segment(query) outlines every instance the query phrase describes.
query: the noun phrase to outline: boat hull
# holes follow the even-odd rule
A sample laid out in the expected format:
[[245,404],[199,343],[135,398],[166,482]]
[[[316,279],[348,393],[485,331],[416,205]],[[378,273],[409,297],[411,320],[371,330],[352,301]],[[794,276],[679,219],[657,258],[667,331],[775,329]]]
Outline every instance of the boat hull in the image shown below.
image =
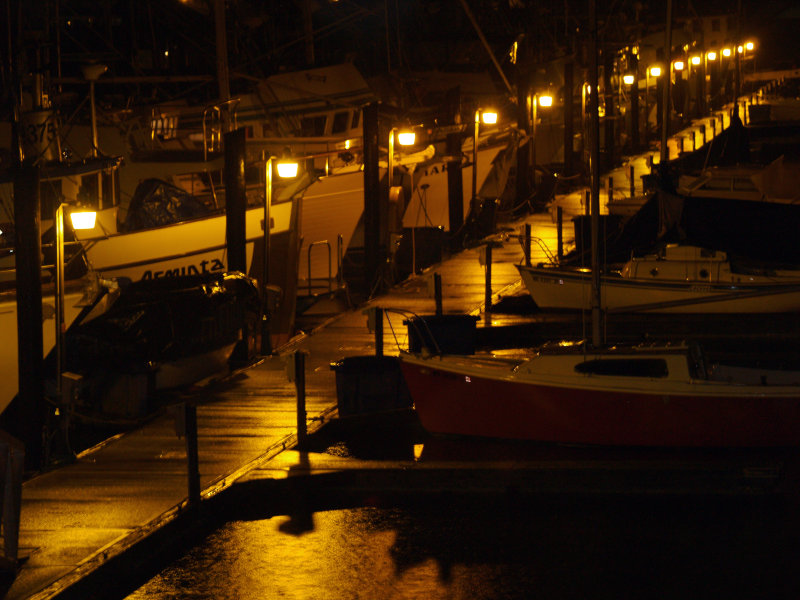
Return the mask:
[[[749,313],[754,314],[794,312],[800,309],[800,282],[760,284],[718,284],[697,282],[665,281],[656,281],[603,276],[600,283],[601,303],[602,309],[617,312],[700,313]],[[591,310],[591,274],[587,271],[576,271],[518,265],[522,280],[532,298],[540,309]]]
[[707,447],[767,447],[796,446],[800,441],[800,387],[779,386],[773,391],[755,386],[719,386],[706,382],[688,386],[683,390],[658,381],[642,381],[638,388],[616,389],[598,384],[599,378],[572,374],[570,383],[516,377],[512,369],[500,367],[482,372],[467,361],[435,357],[424,359],[408,355],[401,358],[401,366],[422,426],[430,433],[608,446]]
[[[91,268],[102,277],[129,279],[134,282],[184,276],[202,276],[227,272],[226,216],[222,214],[206,218],[137,231],[96,237],[98,232],[89,231],[81,241]],[[297,272],[300,248],[300,222],[297,200],[275,204],[271,208],[270,257],[269,280],[267,284],[281,290],[275,308],[270,317],[270,329],[273,347],[277,347],[290,339],[293,334],[297,288]],[[247,274],[258,281],[262,277],[264,256],[263,207],[251,207],[246,211],[245,228]]]

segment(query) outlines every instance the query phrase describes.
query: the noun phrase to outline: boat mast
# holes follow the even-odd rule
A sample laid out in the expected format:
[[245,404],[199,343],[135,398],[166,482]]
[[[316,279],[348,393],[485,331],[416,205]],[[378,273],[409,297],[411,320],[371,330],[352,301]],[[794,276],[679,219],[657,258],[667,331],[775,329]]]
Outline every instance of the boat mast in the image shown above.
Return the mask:
[[591,117],[590,134],[591,141],[590,148],[590,171],[591,175],[590,190],[591,261],[592,278],[591,293],[591,303],[592,345],[598,348],[601,344],[600,315],[601,305],[599,251],[599,186],[600,182],[599,163],[599,121],[598,100],[599,96],[598,83],[598,56],[597,13],[596,0],[590,0],[590,40],[589,55],[590,59],[589,78],[590,91],[589,98],[589,112]]
[[660,157],[660,166],[663,178],[666,176],[666,166],[669,159],[668,140],[670,131],[670,123],[671,71],[672,73],[671,56],[672,18],[672,0],[667,0],[667,8],[664,49],[664,74],[662,90],[662,123]]

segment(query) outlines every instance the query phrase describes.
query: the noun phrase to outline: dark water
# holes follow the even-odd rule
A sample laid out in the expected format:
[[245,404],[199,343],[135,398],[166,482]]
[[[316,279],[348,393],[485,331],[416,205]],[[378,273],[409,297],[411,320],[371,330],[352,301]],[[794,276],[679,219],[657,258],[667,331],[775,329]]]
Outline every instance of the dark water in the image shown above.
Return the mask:
[[313,529],[298,536],[281,531],[285,516],[256,522],[230,522],[131,595],[131,599],[248,599],[252,598],[321,599],[486,599],[631,597],[654,598],[722,597],[795,598],[800,590],[798,540],[771,511],[759,506],[675,504],[649,502],[544,504],[516,507],[482,503],[396,508],[363,508],[318,512],[313,515]]
[[[506,494],[456,496],[446,493],[434,499],[380,498],[380,505],[317,511],[300,524],[283,515],[261,520],[227,522],[128,597],[137,600],[218,599],[454,599],[603,598],[800,598],[800,510],[795,502],[782,497],[720,496],[638,496],[523,497]],[[491,454],[529,458],[529,447],[458,443],[439,448],[435,459],[480,460]],[[356,443],[338,442],[327,449],[331,453],[361,452],[378,444],[360,439]]]

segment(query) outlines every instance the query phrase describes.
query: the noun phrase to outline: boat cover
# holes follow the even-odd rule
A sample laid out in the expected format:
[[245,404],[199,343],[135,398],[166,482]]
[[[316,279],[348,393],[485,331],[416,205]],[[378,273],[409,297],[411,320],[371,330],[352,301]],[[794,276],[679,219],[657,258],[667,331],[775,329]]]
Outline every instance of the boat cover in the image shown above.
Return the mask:
[[144,180],[138,185],[130,202],[125,220],[118,224],[118,231],[123,232],[131,232],[202,217],[210,214],[213,210],[198,199],[184,190],[165,181],[158,179],[152,178]]

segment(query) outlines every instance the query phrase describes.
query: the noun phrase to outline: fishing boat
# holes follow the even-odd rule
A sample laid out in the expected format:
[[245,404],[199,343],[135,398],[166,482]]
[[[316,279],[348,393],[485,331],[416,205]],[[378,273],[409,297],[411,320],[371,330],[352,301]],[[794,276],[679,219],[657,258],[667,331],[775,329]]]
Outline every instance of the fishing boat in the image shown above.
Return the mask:
[[[800,310],[800,269],[777,268],[754,262],[733,263],[725,252],[684,245],[668,244],[659,253],[631,258],[620,270],[601,274],[601,305],[609,312],[709,313],[781,313]],[[560,267],[517,265],[523,282],[537,306],[542,309],[590,310],[592,274],[590,269]]]

